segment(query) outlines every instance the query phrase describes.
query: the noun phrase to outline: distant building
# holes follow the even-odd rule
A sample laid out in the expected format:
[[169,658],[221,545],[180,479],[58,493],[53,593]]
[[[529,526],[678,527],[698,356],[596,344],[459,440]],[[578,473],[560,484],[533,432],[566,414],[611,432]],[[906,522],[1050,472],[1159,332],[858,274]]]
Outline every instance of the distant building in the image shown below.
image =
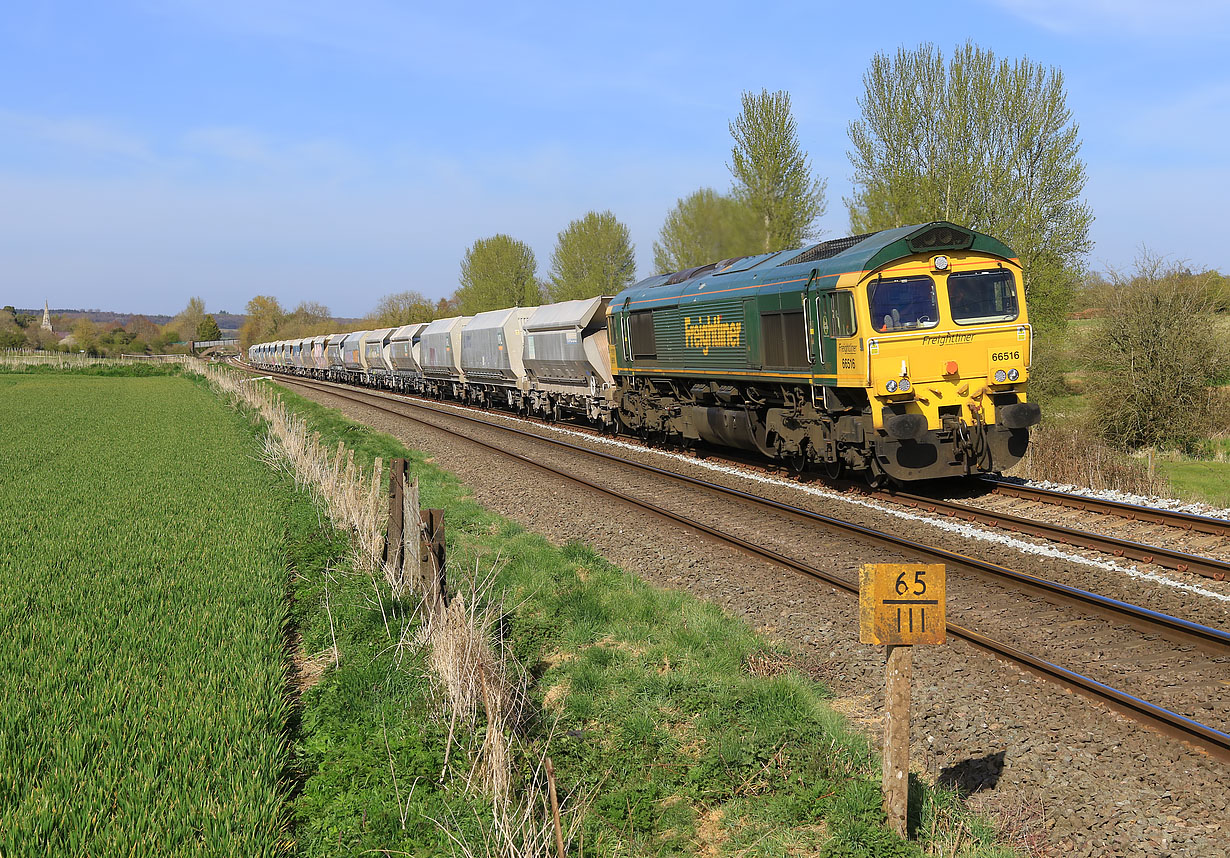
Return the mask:
[[52,325],[50,320],[49,307],[48,303],[45,300],[45,307],[40,327],[44,330],[48,331],[52,331]]

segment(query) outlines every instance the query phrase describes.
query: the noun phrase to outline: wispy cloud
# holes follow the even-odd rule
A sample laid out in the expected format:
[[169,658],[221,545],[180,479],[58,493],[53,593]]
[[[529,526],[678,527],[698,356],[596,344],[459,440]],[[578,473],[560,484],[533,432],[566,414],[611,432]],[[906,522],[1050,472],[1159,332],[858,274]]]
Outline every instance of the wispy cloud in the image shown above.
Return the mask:
[[324,173],[332,176],[353,174],[361,169],[361,159],[344,144],[329,139],[312,139],[295,141],[277,140],[259,130],[236,126],[208,126],[189,130],[183,137],[183,148],[190,154],[266,170],[299,171],[311,171],[316,174]]
[[75,117],[56,117],[0,110],[0,128],[17,137],[30,138],[91,153],[140,160],[150,160],[153,156],[151,149],[145,140],[108,122],[95,119]]
[[993,4],[1041,28],[1066,35],[1080,35],[1114,32],[1136,35],[1182,35],[1194,38],[1215,37],[1230,30],[1230,5],[1223,0],[1168,0],[1162,3],[1155,0],[990,0]]

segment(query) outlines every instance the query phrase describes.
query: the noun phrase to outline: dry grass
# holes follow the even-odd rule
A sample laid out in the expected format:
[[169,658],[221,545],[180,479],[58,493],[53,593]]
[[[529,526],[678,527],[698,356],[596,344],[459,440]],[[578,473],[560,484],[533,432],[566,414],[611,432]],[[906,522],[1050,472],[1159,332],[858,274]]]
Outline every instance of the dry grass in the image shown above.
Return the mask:
[[1079,423],[1044,423],[1031,431],[1030,447],[1025,458],[1009,472],[1013,476],[1034,480],[1046,480],[1096,489],[1115,490],[1154,496],[1168,496],[1172,490],[1164,477],[1150,471],[1147,460],[1132,457],[1101,442],[1094,433]]
[[118,358],[93,357],[79,353],[47,352],[23,349],[0,351],[0,366],[6,366],[18,371],[30,366],[53,366],[59,369],[69,369],[98,366],[123,366],[150,362],[184,363],[193,360],[185,355],[168,355],[146,356],[125,355]]

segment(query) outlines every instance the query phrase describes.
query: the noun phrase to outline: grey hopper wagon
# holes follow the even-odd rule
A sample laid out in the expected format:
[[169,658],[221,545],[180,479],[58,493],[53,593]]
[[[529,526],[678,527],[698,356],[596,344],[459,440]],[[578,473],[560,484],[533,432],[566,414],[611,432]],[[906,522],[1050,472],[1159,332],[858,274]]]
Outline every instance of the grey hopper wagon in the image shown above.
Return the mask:
[[447,391],[459,398],[465,379],[460,363],[462,330],[471,317],[461,316],[436,320],[427,325],[421,333],[418,359],[424,378],[424,391],[434,395],[439,395]]
[[497,404],[515,409],[519,406],[525,373],[522,357],[524,348],[524,323],[537,309],[519,307],[478,313],[463,327],[460,365],[465,378],[467,399],[478,404]]
[[566,413],[585,416],[593,423],[609,424],[611,420],[612,392],[614,388],[606,326],[609,297],[596,297],[540,306],[526,321],[524,359],[527,383],[526,403],[530,412],[556,418]]
[[330,335],[321,335],[315,339],[314,350],[315,365],[317,374],[323,373],[328,367],[328,360],[327,347],[330,339]]
[[417,389],[422,376],[422,371],[418,359],[420,334],[429,325],[425,323],[413,323],[396,328],[390,339],[389,358],[393,368],[395,386],[401,389]]
[[367,331],[362,340],[363,354],[363,361],[367,372],[372,379],[378,383],[385,381],[392,374],[392,366],[388,359],[388,350],[391,337],[396,328],[387,328]]
[[344,371],[344,363],[342,357],[342,344],[347,335],[343,333],[338,333],[327,336],[324,351],[324,356],[326,377],[331,379],[339,377]]
[[362,340],[367,331],[356,331],[346,335],[342,342],[341,353],[344,372],[350,376],[361,377],[365,371],[362,352]]

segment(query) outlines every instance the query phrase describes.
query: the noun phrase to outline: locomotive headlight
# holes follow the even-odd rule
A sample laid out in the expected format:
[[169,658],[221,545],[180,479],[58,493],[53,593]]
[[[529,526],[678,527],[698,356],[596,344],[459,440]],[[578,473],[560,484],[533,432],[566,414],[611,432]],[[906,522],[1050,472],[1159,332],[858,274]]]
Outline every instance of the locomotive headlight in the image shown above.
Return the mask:
[[911,387],[911,381],[907,378],[902,378],[898,385],[898,390],[901,392],[905,392],[909,391]]
[[891,379],[886,382],[885,387],[888,393],[892,393],[897,392],[898,386],[896,379]]
[[995,383],[1004,383],[1007,379],[1007,373],[1002,369],[997,369],[994,374],[994,379]]
[[933,262],[935,269],[941,271],[946,270],[949,266],[949,258],[943,255],[939,255],[934,258]]
[[1007,376],[1008,380],[1014,382],[1018,380],[1020,375],[1019,370],[1015,368],[1012,368],[1008,371]]

